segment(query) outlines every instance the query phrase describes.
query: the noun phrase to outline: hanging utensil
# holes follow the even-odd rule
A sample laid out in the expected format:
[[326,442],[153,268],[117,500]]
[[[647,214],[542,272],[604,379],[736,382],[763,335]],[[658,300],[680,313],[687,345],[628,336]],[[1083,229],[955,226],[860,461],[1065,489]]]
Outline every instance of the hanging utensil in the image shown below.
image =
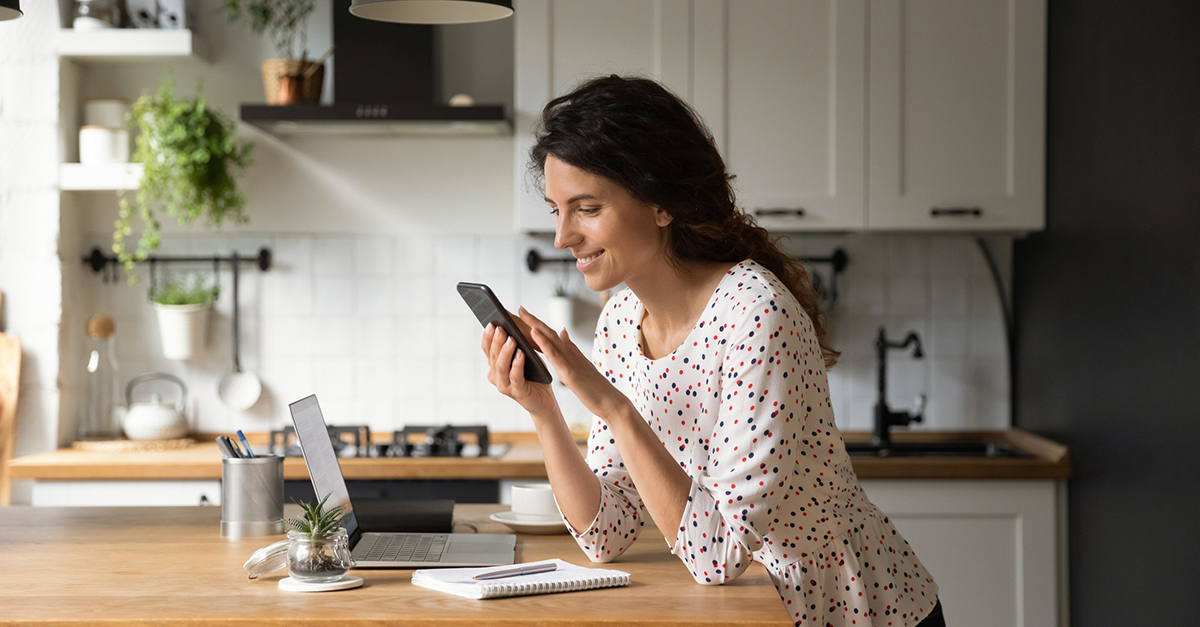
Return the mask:
[[218,396],[226,406],[236,410],[246,410],[252,407],[260,397],[262,389],[261,380],[254,373],[243,370],[240,364],[239,320],[239,254],[235,251],[232,256],[233,311],[232,315],[233,329],[233,370],[222,377],[218,386]]

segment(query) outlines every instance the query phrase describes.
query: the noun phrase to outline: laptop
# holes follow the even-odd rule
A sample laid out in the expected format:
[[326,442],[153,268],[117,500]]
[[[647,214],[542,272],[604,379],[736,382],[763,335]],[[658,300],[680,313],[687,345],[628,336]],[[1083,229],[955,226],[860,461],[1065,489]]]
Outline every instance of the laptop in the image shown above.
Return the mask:
[[343,523],[347,531],[352,555],[358,567],[418,568],[437,567],[487,566],[513,564],[515,556],[515,535],[493,534],[415,533],[375,532],[360,528],[324,419],[314,394],[289,405],[295,429],[315,492],[320,498],[330,494],[326,507],[344,505],[349,512]]

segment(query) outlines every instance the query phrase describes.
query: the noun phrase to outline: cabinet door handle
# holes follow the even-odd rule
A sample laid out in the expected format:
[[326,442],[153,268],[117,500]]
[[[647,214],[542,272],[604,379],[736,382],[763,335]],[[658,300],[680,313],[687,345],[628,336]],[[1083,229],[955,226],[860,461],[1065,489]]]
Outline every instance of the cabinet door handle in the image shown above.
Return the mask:
[[768,208],[764,209],[754,209],[754,215],[759,217],[782,216],[787,216],[804,217],[806,211],[802,208]]
[[934,218],[946,216],[968,216],[978,218],[982,216],[983,211],[981,207],[954,207],[946,208],[932,207],[929,214]]

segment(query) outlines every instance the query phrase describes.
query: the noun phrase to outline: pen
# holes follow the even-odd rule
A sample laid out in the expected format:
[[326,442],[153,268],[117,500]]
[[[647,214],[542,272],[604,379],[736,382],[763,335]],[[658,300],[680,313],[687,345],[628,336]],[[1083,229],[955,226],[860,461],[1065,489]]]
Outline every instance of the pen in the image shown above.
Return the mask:
[[241,442],[244,446],[249,458],[254,458],[256,457],[251,448],[242,431],[243,430],[237,430],[237,434]]
[[233,452],[231,448],[226,444],[222,436],[217,436],[215,440],[217,441],[218,446],[221,451],[224,458],[232,458],[236,457]]
[[232,439],[227,436],[220,436],[224,442],[231,450],[234,458],[243,458],[240,448]]
[[552,562],[551,563],[520,567],[497,571],[493,571],[474,576],[473,579],[478,580],[486,580],[549,572],[556,571],[557,565]]

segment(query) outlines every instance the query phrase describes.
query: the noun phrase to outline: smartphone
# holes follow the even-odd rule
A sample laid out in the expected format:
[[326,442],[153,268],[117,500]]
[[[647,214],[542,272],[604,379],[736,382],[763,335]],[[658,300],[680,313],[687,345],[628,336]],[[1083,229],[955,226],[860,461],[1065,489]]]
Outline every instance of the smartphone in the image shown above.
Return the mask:
[[550,372],[535,350],[531,341],[524,336],[507,311],[487,285],[460,281],[457,285],[458,291],[484,328],[490,323],[503,329],[515,341],[517,348],[524,352],[525,357],[524,376],[527,381],[548,384],[553,380]]

